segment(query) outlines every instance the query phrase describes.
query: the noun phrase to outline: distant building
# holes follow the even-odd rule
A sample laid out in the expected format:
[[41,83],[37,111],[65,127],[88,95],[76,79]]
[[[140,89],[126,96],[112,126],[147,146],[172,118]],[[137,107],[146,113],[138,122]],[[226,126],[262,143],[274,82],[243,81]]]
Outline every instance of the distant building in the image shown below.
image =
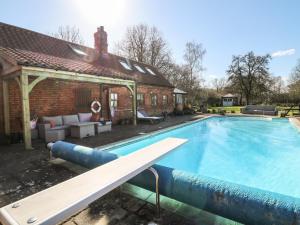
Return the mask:
[[238,97],[234,95],[229,93],[230,94],[227,94],[221,97],[222,106],[233,106],[238,104]]

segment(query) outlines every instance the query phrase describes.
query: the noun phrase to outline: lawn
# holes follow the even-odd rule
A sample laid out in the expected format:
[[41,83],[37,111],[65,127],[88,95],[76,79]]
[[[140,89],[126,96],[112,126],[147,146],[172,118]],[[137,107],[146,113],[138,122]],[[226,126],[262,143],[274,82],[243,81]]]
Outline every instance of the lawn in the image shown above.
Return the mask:
[[[219,110],[224,110],[227,112],[225,113],[230,113],[234,111],[234,113],[240,113],[240,108],[245,107],[243,106],[233,106],[229,107],[208,107],[208,111],[209,109],[211,113],[213,109],[214,111],[215,109],[216,114]],[[299,115],[299,108],[297,108],[299,107],[295,108],[288,113],[288,116]],[[284,111],[290,108],[291,107],[287,107],[277,106],[277,110],[280,111]]]
[[209,109],[212,113],[212,110],[215,110],[217,112],[220,110],[224,110],[227,112],[225,113],[230,113],[234,111],[234,113],[240,113],[240,108],[244,106],[229,106],[227,107],[208,107],[208,111]]

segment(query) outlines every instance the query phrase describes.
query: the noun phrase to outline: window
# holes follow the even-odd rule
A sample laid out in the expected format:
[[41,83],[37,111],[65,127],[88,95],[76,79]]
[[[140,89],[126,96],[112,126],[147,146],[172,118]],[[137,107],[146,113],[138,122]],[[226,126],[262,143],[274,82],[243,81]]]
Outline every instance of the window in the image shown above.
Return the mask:
[[110,96],[110,107],[116,108],[118,104],[118,97],[117,93],[111,93]]
[[150,74],[155,75],[156,75],[150,68],[146,67],[146,69]]
[[162,102],[163,106],[166,106],[168,103],[168,96],[167,95],[163,95],[162,98]]
[[176,97],[176,103],[178,104],[182,104],[183,102],[183,96],[181,94],[177,94]]
[[119,61],[122,66],[127,70],[132,70],[130,66],[129,66],[127,62],[123,61]]
[[152,94],[151,97],[151,106],[157,106],[157,95],[156,94]]
[[144,73],[146,72],[138,65],[136,63],[134,66],[139,72]]
[[79,89],[75,89],[75,102],[76,110],[80,112],[88,111],[90,110],[91,96],[91,90],[87,88],[77,88]]
[[140,93],[138,93],[137,96],[137,104],[138,108],[139,106],[143,106],[144,104],[144,94]]
[[87,53],[86,53],[80,49],[72,45],[69,45],[72,50],[79,55],[83,56],[87,56]]

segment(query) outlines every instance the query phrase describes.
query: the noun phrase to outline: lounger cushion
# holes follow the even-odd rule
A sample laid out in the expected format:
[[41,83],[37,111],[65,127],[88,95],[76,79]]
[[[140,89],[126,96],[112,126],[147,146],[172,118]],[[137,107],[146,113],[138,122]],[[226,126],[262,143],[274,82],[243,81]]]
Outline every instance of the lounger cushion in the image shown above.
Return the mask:
[[92,117],[92,113],[78,113],[79,121],[82,122],[90,122]]
[[64,125],[68,125],[76,123],[79,123],[79,119],[77,115],[64,115],[63,117],[63,121]]
[[145,117],[141,112],[137,111],[137,117],[140,118],[144,118]]
[[43,122],[47,122],[54,121],[56,127],[57,126],[61,126],[63,123],[62,116],[49,116],[51,117],[44,116],[46,117],[42,117]]

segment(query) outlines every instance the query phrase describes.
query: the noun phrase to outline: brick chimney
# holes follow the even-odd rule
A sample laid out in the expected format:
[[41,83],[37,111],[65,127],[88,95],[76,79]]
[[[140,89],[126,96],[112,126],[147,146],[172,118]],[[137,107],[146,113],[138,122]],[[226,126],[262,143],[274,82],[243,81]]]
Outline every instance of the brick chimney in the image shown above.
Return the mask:
[[107,35],[106,31],[104,30],[104,26],[101,26],[97,28],[97,32],[95,33],[94,34],[94,46],[96,50],[97,50],[100,55],[104,54],[108,52]]

